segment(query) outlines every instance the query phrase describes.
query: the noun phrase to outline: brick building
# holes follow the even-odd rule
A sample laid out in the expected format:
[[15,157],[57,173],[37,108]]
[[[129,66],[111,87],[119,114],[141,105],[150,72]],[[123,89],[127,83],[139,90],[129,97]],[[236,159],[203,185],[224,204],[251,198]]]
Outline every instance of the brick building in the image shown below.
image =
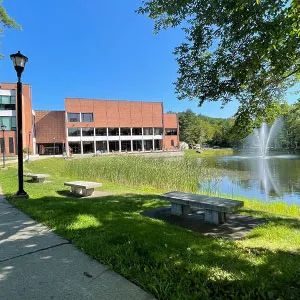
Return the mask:
[[[39,154],[60,154],[65,151],[77,154],[104,152],[124,152],[166,150],[173,150],[179,148],[179,136],[178,119],[176,114],[164,114],[163,109],[163,102],[126,101],[114,100],[104,100],[69,98],[65,98],[65,111],[32,111],[31,104],[31,91],[29,85],[24,85],[23,92],[23,128],[23,145],[27,148],[29,141],[31,152]],[[11,145],[12,141],[8,139],[13,137],[13,146],[5,153],[10,154],[16,153],[15,111],[15,85],[3,84],[0,89],[0,100],[3,95],[11,99],[3,98],[11,106],[0,106],[0,126],[4,120],[7,124],[13,124],[6,131],[6,145]],[[28,140],[30,130],[33,138]],[[5,119],[8,115],[12,120]]]
[[[16,84],[2,83],[0,86],[0,127],[3,123],[6,127],[5,134],[5,151],[7,155],[15,155],[17,150],[16,119]],[[32,111],[31,94],[31,87],[27,84],[23,84],[22,94],[23,116],[23,132],[22,136],[23,142],[23,147],[25,148],[29,147],[30,151],[34,153],[35,145],[35,139],[32,133],[29,139],[29,133],[33,131],[34,117],[34,112]],[[3,139],[1,131],[0,149],[3,154]]]

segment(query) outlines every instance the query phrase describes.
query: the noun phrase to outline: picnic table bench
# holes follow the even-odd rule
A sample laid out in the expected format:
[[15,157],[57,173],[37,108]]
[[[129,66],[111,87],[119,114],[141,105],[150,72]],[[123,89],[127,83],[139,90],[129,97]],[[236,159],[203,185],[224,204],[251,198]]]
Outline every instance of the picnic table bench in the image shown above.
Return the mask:
[[235,200],[199,195],[181,192],[177,191],[166,193],[160,196],[162,199],[167,200],[171,202],[171,215],[184,216],[190,213],[190,208],[192,207],[202,209],[204,209],[204,214],[205,222],[210,223],[217,224],[226,223],[226,214],[229,213],[234,212],[235,210],[244,206],[244,202]]
[[83,181],[74,181],[70,182],[65,182],[64,185],[67,186],[71,186],[71,192],[78,195],[85,196],[90,196],[93,194],[95,187],[101,187],[102,185],[102,183],[93,182]]
[[48,177],[51,175],[45,174],[41,174],[27,173],[22,174],[25,176],[23,177],[31,177],[33,182],[38,183],[42,183],[46,180],[44,179]]

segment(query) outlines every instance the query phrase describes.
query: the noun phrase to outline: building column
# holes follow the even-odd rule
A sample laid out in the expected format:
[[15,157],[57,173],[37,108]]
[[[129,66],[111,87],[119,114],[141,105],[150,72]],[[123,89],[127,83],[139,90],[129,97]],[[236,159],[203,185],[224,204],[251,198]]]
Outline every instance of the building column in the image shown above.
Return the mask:
[[142,127],[142,151],[144,152],[145,151],[144,146],[144,131]]
[[119,130],[119,152],[121,152],[121,139],[120,136],[121,138],[120,131],[120,127],[118,128]]
[[152,140],[152,145],[153,147],[152,148],[154,152],[155,150],[155,146],[154,137]]
[[[81,154],[83,154],[83,148],[82,133],[82,128],[80,128],[80,142]],[[81,119],[81,115],[80,113],[80,117]]]
[[95,132],[95,128],[93,129],[94,131],[94,137],[93,135],[94,141],[94,154],[96,154],[97,148],[96,150],[96,145]]
[[106,132],[107,144],[107,153],[109,153],[110,149],[109,151],[109,146],[108,133],[108,128],[106,128]]
[[130,132],[131,146],[131,152],[133,152],[133,146],[132,133],[132,127],[130,128]]

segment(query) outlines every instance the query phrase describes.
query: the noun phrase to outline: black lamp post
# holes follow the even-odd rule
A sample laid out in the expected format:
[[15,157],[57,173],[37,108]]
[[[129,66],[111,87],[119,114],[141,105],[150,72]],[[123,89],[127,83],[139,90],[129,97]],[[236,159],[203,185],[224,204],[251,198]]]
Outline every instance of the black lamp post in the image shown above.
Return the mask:
[[57,138],[53,137],[53,154],[55,157],[55,139]]
[[20,53],[18,50],[18,53],[10,55],[10,57],[13,62],[15,69],[17,73],[18,80],[17,85],[17,137],[18,159],[18,184],[19,182],[18,190],[15,197],[24,198],[28,198],[28,194],[24,191],[23,174],[23,143],[22,136],[23,132],[22,127],[22,87],[21,76],[27,62],[28,58]]
[[29,164],[30,154],[30,138],[32,133],[30,130],[28,133],[28,153],[27,151],[28,159],[27,160]]
[[3,134],[3,141],[2,145],[3,159],[3,169],[7,168],[6,167],[5,162],[5,134],[4,134],[6,127],[6,125],[2,124],[1,127]]

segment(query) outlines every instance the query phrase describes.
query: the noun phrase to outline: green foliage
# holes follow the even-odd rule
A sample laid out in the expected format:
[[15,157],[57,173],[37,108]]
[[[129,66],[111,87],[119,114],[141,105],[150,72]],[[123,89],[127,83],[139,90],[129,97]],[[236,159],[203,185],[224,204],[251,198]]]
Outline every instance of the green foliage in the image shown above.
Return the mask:
[[[38,221],[42,222],[67,239],[86,253],[154,295],[157,299],[299,299],[300,295],[299,271],[300,267],[300,214],[299,207],[273,203],[269,204],[246,200],[246,208],[242,213],[266,218],[267,222],[254,230],[244,239],[236,241],[207,237],[164,222],[145,217],[140,213],[169,204],[159,199],[156,193],[146,194],[141,189],[121,186],[114,183],[105,183],[100,190],[116,193],[106,197],[81,199],[70,195],[62,183],[80,175],[66,172],[66,166],[76,164],[83,166],[82,160],[67,161],[60,159],[45,159],[26,165],[28,171],[36,173],[49,173],[51,182],[40,184],[25,183],[25,189],[31,197],[27,200],[10,198],[17,188],[17,169],[10,166],[8,171],[0,173],[0,182],[8,200]],[[107,177],[101,168],[97,174],[98,165],[88,164],[96,170],[85,179]],[[97,160],[106,164],[108,170],[110,166],[106,160]],[[126,175],[122,170],[121,175]]]
[[228,147],[236,146],[242,138],[238,137],[234,138],[230,131],[233,125],[234,121],[233,119],[212,118],[200,115],[197,115],[189,109],[184,112],[178,113],[179,120],[180,134],[180,140],[192,145],[198,144],[202,145],[205,143],[215,146]]
[[25,147],[24,149],[23,147],[23,154],[28,154],[29,151],[29,154],[33,154],[32,153],[29,147]]
[[182,26],[186,36],[184,42],[174,50],[179,67],[179,76],[176,83],[176,89],[179,99],[199,99],[200,105],[207,101],[220,101],[224,105],[235,98],[242,104],[237,116],[238,121],[246,120],[246,124],[255,126],[252,121],[257,119],[272,122],[276,114],[268,114],[270,109],[273,113],[275,103],[282,99],[287,89],[299,81],[300,67],[300,7],[299,0],[263,0],[259,1],[249,0],[221,0],[208,2],[204,0],[151,0],[143,2],[143,6],[138,9],[139,13],[148,15],[151,19],[155,20],[155,32],[171,27]]
[[[5,27],[8,28],[12,28],[21,29],[21,26],[18,24],[17,24],[15,20],[8,15],[4,7],[3,8],[2,0],[0,0],[0,36],[1,36],[3,32]],[[2,56],[0,53],[0,60]]]
[[209,172],[204,166],[199,164],[195,159],[169,158],[170,159],[127,155],[117,156],[105,156],[86,159],[79,159],[73,160],[67,163],[63,172],[75,177],[80,177],[83,179],[93,178],[94,181],[105,179],[110,182],[114,182],[120,184],[141,187],[150,187],[162,191],[177,190],[198,192],[199,187],[199,180],[213,176],[213,172]]

